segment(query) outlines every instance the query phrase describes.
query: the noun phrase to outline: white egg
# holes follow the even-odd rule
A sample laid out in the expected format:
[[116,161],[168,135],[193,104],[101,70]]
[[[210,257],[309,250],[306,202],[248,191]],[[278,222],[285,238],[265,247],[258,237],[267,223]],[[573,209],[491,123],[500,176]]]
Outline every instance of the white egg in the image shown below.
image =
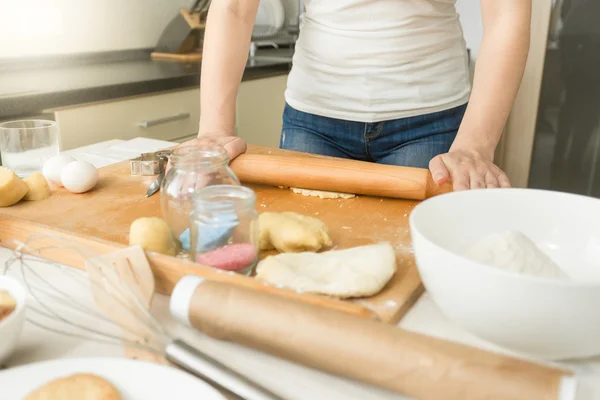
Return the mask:
[[61,182],[66,189],[74,193],[83,193],[92,189],[98,181],[99,176],[98,171],[95,166],[88,162],[84,161],[74,161],[67,165],[63,170],[61,176]]
[[42,173],[51,184],[58,186],[62,186],[61,179],[61,174],[64,167],[76,160],[74,158],[66,155],[58,155],[50,158],[45,162],[42,169]]

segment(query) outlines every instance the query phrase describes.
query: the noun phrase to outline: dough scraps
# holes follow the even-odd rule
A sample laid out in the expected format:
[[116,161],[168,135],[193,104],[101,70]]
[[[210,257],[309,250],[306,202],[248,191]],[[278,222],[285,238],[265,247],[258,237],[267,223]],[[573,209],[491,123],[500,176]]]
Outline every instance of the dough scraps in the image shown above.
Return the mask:
[[334,296],[342,298],[363,297],[374,295],[382,290],[396,272],[396,256],[393,247],[388,243],[382,243],[371,245],[361,246],[348,249],[331,251],[320,253],[307,252],[292,254],[282,254],[267,257],[258,264],[256,277],[271,284],[278,285],[302,292],[308,292]]
[[299,188],[290,188],[294,193],[301,194],[304,196],[311,196],[318,197],[322,199],[336,199],[340,198],[347,199],[356,197],[355,194],[336,192],[325,191],[305,189]]
[[62,400],[75,399],[98,400],[120,400],[121,397],[118,391],[111,383],[100,377],[90,374],[79,373],[68,377],[57,379],[46,384],[27,396],[24,400]]
[[332,241],[329,235],[327,226],[320,220],[316,218],[302,215],[294,212],[284,212],[280,213],[270,212],[261,213],[258,219],[259,231],[259,249],[264,250],[275,249],[281,252],[285,252],[294,253],[306,251],[317,251],[324,247],[331,246]]

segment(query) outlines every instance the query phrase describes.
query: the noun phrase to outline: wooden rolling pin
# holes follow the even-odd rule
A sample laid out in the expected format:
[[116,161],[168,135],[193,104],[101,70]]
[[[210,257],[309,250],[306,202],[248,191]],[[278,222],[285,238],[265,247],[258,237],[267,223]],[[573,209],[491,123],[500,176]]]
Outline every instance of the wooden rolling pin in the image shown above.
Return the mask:
[[384,165],[375,163],[314,155],[292,151],[255,146],[249,146],[248,151],[231,162],[231,167],[243,183],[291,187],[385,197],[420,200],[451,191],[451,184],[437,185],[433,180],[429,171],[425,169]]
[[577,382],[570,372],[546,366],[403,330],[392,326],[354,317],[333,311],[238,287],[194,277],[185,277],[176,285],[171,298],[171,313],[176,319],[217,339],[233,341],[306,366],[376,385],[421,400],[573,400]]

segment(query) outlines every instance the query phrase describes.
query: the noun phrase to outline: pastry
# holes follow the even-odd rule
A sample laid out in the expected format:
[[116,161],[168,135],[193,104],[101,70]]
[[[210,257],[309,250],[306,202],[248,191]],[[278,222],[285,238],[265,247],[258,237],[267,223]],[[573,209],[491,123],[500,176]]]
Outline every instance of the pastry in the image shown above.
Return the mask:
[[42,386],[24,398],[24,400],[120,400],[121,398],[117,389],[109,382],[102,378],[92,374],[81,373],[57,379]]

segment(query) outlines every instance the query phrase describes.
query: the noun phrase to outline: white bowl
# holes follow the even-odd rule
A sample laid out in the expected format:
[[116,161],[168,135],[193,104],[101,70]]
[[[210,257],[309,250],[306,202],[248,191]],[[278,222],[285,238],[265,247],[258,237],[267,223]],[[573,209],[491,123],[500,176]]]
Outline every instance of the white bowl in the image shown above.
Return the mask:
[[12,278],[0,275],[0,289],[7,290],[17,303],[16,308],[12,313],[0,321],[0,364],[7,360],[15,349],[22,332],[25,319],[26,300],[27,294],[26,290],[19,282]]
[[[563,359],[600,355],[600,200],[571,194],[528,189],[492,189],[456,192],[429,199],[416,206],[410,217],[410,226],[416,261],[424,284],[431,297],[445,315],[473,334],[506,349],[526,355],[548,359]],[[461,256],[465,248],[483,235],[506,230],[519,230],[528,236],[573,279],[562,281],[523,275],[480,264]]]

